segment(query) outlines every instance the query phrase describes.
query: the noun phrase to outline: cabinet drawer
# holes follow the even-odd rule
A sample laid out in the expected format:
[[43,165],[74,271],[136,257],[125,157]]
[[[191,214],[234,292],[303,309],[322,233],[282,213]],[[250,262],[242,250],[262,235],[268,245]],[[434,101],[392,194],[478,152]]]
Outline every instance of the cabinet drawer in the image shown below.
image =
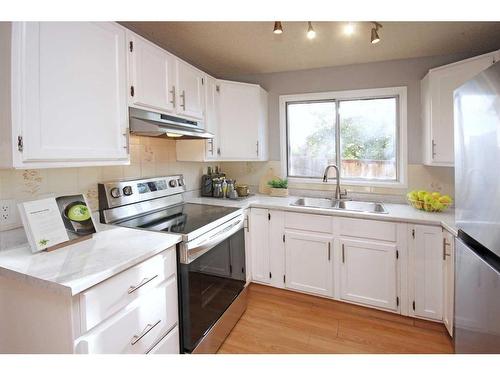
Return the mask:
[[161,284],[111,318],[105,321],[94,329],[80,338],[76,345],[76,353],[101,354],[146,354],[173,326],[177,325],[178,317],[177,294],[177,281],[175,275]]
[[175,326],[158,344],[154,346],[154,348],[149,351],[148,354],[179,354],[180,351],[179,332],[178,326]]
[[328,233],[332,233],[332,217],[328,216],[308,214],[285,212],[285,228],[306,231],[310,231]]
[[340,235],[345,236],[370,239],[394,242],[397,242],[397,225],[396,223],[373,220],[356,219],[346,218],[339,218],[339,227]]
[[147,260],[83,292],[80,296],[81,326],[82,332],[86,332],[127,305],[136,298],[150,290],[163,281],[176,273],[176,259],[175,246]]

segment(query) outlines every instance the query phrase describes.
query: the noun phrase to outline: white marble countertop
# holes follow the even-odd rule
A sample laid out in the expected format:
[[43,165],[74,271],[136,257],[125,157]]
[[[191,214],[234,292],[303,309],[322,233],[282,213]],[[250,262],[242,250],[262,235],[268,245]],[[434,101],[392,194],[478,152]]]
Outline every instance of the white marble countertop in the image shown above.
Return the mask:
[[152,232],[126,228],[107,226],[102,226],[102,230],[96,234],[90,239],[49,252],[32,253],[27,243],[10,249],[0,251],[0,275],[33,284],[39,287],[46,288],[73,296],[165,250],[181,241],[181,235]]
[[280,197],[274,197],[257,194],[241,200],[219,199],[207,197],[187,198],[186,202],[195,203],[221,205],[232,207],[247,208],[252,207],[273,209],[316,214],[369,219],[405,222],[417,224],[434,225],[442,226],[445,229],[456,236],[457,232],[455,224],[454,210],[453,209],[440,213],[430,213],[417,210],[406,204],[383,203],[388,212],[387,214],[359,212],[327,209],[306,207],[291,206],[290,204],[299,198],[298,196]]

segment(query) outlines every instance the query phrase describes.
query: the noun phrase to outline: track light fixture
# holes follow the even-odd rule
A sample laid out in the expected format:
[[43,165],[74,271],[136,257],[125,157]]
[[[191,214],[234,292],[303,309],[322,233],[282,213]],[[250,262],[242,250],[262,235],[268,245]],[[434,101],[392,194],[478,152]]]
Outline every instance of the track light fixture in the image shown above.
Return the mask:
[[316,37],[316,33],[314,29],[313,30],[312,22],[308,21],[307,38],[310,39],[314,39]]
[[275,21],[274,26],[273,33],[276,34],[282,34],[283,32],[283,30],[282,25],[280,21]]
[[374,26],[371,30],[371,43],[374,44],[380,42],[380,38],[378,32],[379,29],[383,27],[382,26],[381,24],[376,22],[372,22]]

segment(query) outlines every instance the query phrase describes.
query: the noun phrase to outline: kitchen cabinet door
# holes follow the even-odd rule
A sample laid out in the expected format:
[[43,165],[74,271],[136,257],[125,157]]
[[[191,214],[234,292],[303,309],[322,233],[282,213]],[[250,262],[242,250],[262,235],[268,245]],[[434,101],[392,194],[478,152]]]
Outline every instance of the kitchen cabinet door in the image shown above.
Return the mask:
[[451,337],[453,337],[454,313],[454,291],[455,285],[454,281],[455,271],[455,239],[453,235],[446,231],[443,231],[443,258],[445,263],[444,268],[444,293],[443,316],[443,321]]
[[174,57],[159,47],[132,33],[128,33],[129,65],[129,72],[130,86],[129,90],[130,106],[156,111],[170,113],[174,111],[175,97],[175,88],[174,77],[175,61]]
[[388,244],[366,240],[350,240],[340,239],[341,251],[340,284],[340,296],[342,300],[354,302],[385,309],[388,310],[397,311],[399,307],[397,281],[398,283],[397,266],[397,249],[395,244]]
[[443,317],[443,270],[444,266],[443,255],[443,239],[442,228],[435,226],[415,225],[409,229],[411,230],[409,245],[409,292],[411,300],[410,307],[410,315],[435,320],[442,321]]
[[267,160],[267,93],[257,85],[226,81],[219,81],[219,128],[220,140],[219,144],[220,152],[220,156],[222,160]]
[[250,248],[252,263],[252,279],[259,282],[269,284],[271,281],[270,257],[269,240],[269,213],[267,209],[252,208],[250,211],[249,220],[250,242]]
[[218,107],[219,103],[219,87],[216,79],[212,77],[206,76],[205,93],[205,129],[206,131],[215,135],[215,137],[206,141],[205,152],[205,156],[206,160],[217,160],[220,154],[219,143],[219,129],[218,125],[219,117],[218,119],[219,109]]
[[421,82],[421,94],[422,118],[424,125],[424,163],[428,165],[443,166],[454,166],[454,111],[453,94],[454,90],[480,72],[499,60],[499,51],[477,56],[469,59],[430,70]]
[[13,106],[12,121],[19,137],[19,163],[14,167],[33,166],[74,166],[122,163],[129,161],[126,56],[126,30],[115,23],[101,22],[13,22],[12,54],[13,82]]
[[202,120],[204,119],[204,98],[205,100],[204,84],[205,74],[188,64],[182,61],[177,59],[176,66],[178,98],[177,110],[177,114],[180,115]]
[[286,288],[327,296],[333,296],[333,260],[332,237],[328,235],[324,235],[304,232],[299,232],[287,230],[285,233],[285,246]]

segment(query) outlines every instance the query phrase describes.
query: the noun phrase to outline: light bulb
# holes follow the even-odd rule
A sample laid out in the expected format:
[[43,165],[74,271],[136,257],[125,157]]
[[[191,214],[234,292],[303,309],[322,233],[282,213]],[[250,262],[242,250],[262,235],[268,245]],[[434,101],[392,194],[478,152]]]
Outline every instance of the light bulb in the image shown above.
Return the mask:
[[313,28],[312,24],[309,20],[308,24],[307,37],[309,39],[314,39],[316,37],[316,33],[314,29]]
[[354,24],[349,22],[344,27],[344,34],[350,36],[354,33],[355,29],[355,28]]
[[182,137],[182,135],[181,134],[169,133],[167,131],[166,135],[169,137],[174,138]]
[[276,21],[274,24],[273,34],[282,34],[283,32],[283,30],[282,25],[280,21]]

